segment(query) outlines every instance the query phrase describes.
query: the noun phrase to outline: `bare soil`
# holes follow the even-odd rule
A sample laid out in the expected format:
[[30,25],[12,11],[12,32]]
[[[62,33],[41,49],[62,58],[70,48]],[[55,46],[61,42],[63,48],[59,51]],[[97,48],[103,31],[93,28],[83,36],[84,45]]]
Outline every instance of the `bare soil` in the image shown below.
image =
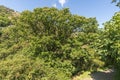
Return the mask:
[[79,78],[81,79],[77,78],[72,79],[75,80],[114,80],[114,77],[115,73],[114,69],[109,69],[107,70],[94,72],[90,74],[89,73],[89,77],[81,78],[83,79]]
[[[110,70],[103,71],[95,72],[91,74],[90,75],[92,79],[93,80],[114,80],[114,77],[115,73],[114,69],[108,69]],[[91,79],[90,78],[90,80],[91,80]]]

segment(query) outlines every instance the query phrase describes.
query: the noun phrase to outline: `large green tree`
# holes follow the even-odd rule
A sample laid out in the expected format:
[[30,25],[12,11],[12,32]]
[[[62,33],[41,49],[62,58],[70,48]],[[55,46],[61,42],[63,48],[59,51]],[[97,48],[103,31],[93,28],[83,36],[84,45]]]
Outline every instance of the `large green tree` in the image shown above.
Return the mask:
[[105,35],[104,33],[105,38],[104,39],[108,41],[106,42],[108,42],[106,47],[108,47],[106,49],[108,50],[108,54],[112,55],[111,56],[111,60],[112,59],[114,58],[115,62],[117,59],[119,62],[119,44],[120,30],[118,29],[120,29],[119,25],[120,17],[120,13],[118,12],[117,12],[110,21],[106,22],[105,27],[105,32],[104,30]]
[[[25,11],[20,14],[17,18],[12,19],[13,23],[14,22],[12,26],[3,28],[0,32],[1,32],[0,37],[0,55],[1,65],[6,65],[8,66],[4,67],[6,66],[1,66],[0,69],[0,78],[3,79],[8,79],[12,80],[21,79],[25,80],[26,79],[56,80],[68,80],[73,76],[71,75],[76,74],[81,71],[88,70],[94,70],[99,67],[100,67],[104,64],[101,60],[100,54],[96,51],[97,47],[96,46],[99,36],[98,31],[99,33],[97,22],[95,18],[87,18],[82,16],[74,15],[70,13],[69,9],[65,8],[66,9],[59,10],[55,8],[50,8],[44,7],[46,8],[37,8],[32,11]],[[12,65],[15,68],[11,68]]]

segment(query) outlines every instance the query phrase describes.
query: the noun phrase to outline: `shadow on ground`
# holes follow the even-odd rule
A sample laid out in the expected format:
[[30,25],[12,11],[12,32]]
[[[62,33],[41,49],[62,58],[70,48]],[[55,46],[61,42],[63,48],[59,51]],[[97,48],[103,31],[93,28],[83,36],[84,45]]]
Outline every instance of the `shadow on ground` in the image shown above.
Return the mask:
[[103,71],[99,72],[101,71],[97,72],[95,72],[89,75],[91,76],[93,80],[114,80],[114,76],[115,74],[114,70],[110,70],[112,69],[105,71],[101,72]]

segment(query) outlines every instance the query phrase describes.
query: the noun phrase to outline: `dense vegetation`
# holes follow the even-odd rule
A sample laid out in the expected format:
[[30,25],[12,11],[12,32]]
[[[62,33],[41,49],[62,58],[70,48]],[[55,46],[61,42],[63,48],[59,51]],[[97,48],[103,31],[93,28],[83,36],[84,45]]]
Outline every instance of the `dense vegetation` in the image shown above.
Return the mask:
[[[120,39],[120,26],[119,28],[120,22],[120,14],[119,12],[114,15],[112,19],[104,24],[106,26],[102,29],[98,29],[98,24],[95,18],[87,18],[82,16],[74,15],[70,13],[69,9],[65,9],[59,10],[55,8],[50,8],[44,7],[46,8],[37,8],[32,11],[24,11],[21,13],[15,13],[12,9],[12,12],[7,10],[7,11],[11,13],[5,15],[5,16],[1,15],[0,22],[1,27],[0,32],[0,77],[1,80],[70,80],[73,76],[82,72],[83,71],[96,71],[98,67],[99,68],[107,67],[110,65],[114,66],[117,70],[119,75],[120,73]],[[9,8],[2,8],[3,10]],[[3,14],[5,13],[0,13]]]
[[7,8],[3,6],[0,6],[0,27],[4,27],[12,24],[11,19],[10,21],[11,17],[12,15],[13,17],[14,10]]

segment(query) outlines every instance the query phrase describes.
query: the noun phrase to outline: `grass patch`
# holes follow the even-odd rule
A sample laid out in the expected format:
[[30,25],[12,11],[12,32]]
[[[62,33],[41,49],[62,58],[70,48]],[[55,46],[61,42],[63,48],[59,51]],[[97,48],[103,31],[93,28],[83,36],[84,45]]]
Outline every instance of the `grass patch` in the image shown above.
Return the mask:
[[73,80],[87,80],[88,79],[89,80],[91,78],[90,74],[92,73],[88,71],[84,72],[83,73],[83,74],[78,75],[73,78]]

